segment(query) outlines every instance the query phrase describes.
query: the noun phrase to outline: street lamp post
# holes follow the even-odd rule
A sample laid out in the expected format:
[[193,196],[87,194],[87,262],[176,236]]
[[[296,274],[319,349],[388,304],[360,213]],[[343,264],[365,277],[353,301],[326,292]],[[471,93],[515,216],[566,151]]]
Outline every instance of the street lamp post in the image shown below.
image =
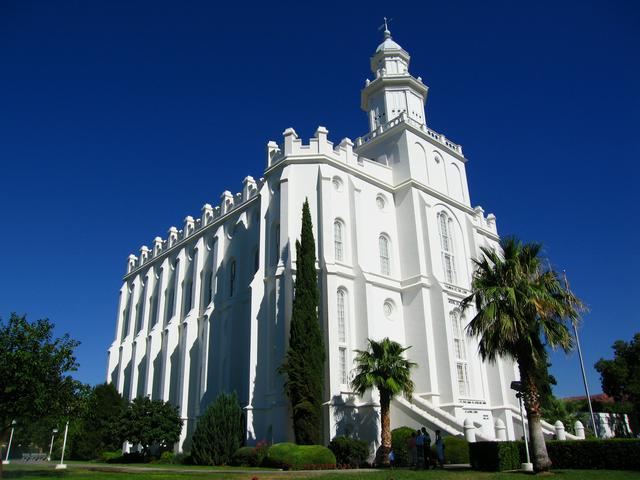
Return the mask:
[[11,421],[11,425],[12,427],[11,430],[10,437],[9,441],[5,460],[1,463],[6,464],[10,464],[9,456],[12,443],[12,440],[16,423],[17,423],[15,419]]
[[64,436],[62,451],[60,463],[56,465],[55,469],[66,469],[67,465],[63,463],[64,461],[64,457],[66,445],[68,429],[69,424],[69,420],[67,419],[65,427],[65,431]]
[[527,432],[525,426],[523,406],[523,395],[522,391],[523,389],[521,381],[513,381],[510,388],[516,391],[516,398],[518,398],[521,417],[521,421],[522,425],[525,444],[526,459],[526,463],[522,463],[521,467],[523,471],[533,471],[533,465],[530,460],[530,454],[528,445],[528,441]]
[[52,435],[51,440],[49,454],[47,458],[47,461],[51,461],[52,450],[54,438],[57,433],[58,433],[58,429],[56,428],[55,427],[52,431]]
[[[571,321],[572,324],[580,363],[583,382],[588,405],[593,427],[595,437],[599,439],[598,426],[596,423],[591,401],[589,389],[586,375],[578,332],[576,321]],[[564,282],[565,284],[565,289],[569,292],[569,286],[566,274],[566,271],[563,271]]]

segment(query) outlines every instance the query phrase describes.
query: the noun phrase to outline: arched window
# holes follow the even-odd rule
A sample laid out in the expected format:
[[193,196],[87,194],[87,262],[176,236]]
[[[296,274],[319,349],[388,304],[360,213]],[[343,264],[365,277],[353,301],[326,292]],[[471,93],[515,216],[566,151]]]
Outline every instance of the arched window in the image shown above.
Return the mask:
[[215,279],[213,270],[210,270],[207,275],[206,279],[205,294],[205,307],[209,305],[213,299],[214,289],[214,285]]
[[274,230],[274,243],[275,247],[274,256],[275,260],[273,264],[277,266],[280,258],[280,227],[281,226],[277,225]]
[[229,278],[229,296],[233,296],[234,295],[236,279],[236,261],[234,260],[233,259],[230,265]]
[[347,340],[347,293],[342,287],[337,290],[336,304],[337,314],[337,326],[338,348],[338,373],[341,385],[347,385],[348,381]]
[[381,274],[386,275],[390,275],[390,243],[388,238],[384,235],[379,235],[379,250],[380,270]]
[[456,362],[456,371],[459,394],[462,396],[470,396],[468,366],[466,352],[466,348],[463,325],[462,324],[463,320],[458,310],[452,310],[449,315],[453,340],[454,354]]
[[346,343],[346,321],[345,302],[346,292],[342,289],[337,290],[337,303],[338,337],[338,341],[342,343]]
[[260,262],[258,261],[260,260],[259,256],[260,254],[258,246],[254,247],[254,274],[258,271]]
[[344,227],[343,223],[339,220],[334,220],[334,243],[335,261],[344,261],[344,247],[343,243]]
[[455,257],[454,252],[452,232],[453,222],[445,212],[440,212],[438,215],[438,222],[442,256],[442,262],[445,281],[449,283],[456,283]]

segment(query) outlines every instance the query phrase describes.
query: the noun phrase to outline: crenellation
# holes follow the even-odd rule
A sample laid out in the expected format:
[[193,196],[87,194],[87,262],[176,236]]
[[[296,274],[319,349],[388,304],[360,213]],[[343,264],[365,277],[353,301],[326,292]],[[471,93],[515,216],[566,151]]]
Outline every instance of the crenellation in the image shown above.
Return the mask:
[[489,213],[485,218],[484,209],[480,206],[476,206],[474,209],[473,221],[477,226],[481,228],[497,234],[496,217],[493,213]]
[[283,132],[284,140],[284,156],[293,155],[299,152],[299,147],[301,143],[296,132],[293,128],[289,127]]
[[222,214],[226,214],[233,208],[234,204],[234,197],[230,191],[226,190],[221,194],[220,210]]
[[144,245],[140,247],[140,253],[139,264],[143,264],[148,260],[150,251],[148,247]]
[[491,213],[487,215],[486,219],[486,223],[488,228],[495,233],[497,233],[496,222],[496,216],[492,213]]
[[154,257],[156,256],[162,251],[163,247],[163,240],[161,237],[157,236],[154,239],[154,243],[152,255]]
[[128,257],[128,262],[127,273],[129,273],[137,266],[137,262],[138,258],[134,254],[130,254]]
[[184,220],[184,227],[183,232],[184,230],[184,237],[187,237],[192,234],[195,230],[195,221],[193,217],[191,216],[186,216]]
[[210,204],[206,203],[207,204],[204,204],[201,210],[202,212],[202,225],[205,226],[209,224],[213,219],[214,212],[212,207]]
[[[145,246],[141,247],[141,257],[129,256],[127,267],[127,274],[161,254],[183,240],[193,235],[202,228],[211,224],[214,220],[236,208],[257,195],[260,189],[264,184],[265,180],[262,176],[257,183],[251,175],[244,178],[242,191],[234,195],[229,191],[224,191],[221,197],[220,205],[215,207],[208,203],[204,204],[201,210],[201,215],[198,219],[191,216],[186,216],[184,220],[184,228],[179,230],[174,226],[170,227],[168,231],[168,236],[166,240],[158,236],[154,238],[152,250]],[[135,261],[131,258],[135,257]]]
[[178,229],[174,226],[173,226],[169,228],[168,233],[168,246],[169,248],[173,246],[178,240]]
[[242,200],[245,201],[257,194],[257,185],[255,181],[252,176],[247,176],[243,181]]

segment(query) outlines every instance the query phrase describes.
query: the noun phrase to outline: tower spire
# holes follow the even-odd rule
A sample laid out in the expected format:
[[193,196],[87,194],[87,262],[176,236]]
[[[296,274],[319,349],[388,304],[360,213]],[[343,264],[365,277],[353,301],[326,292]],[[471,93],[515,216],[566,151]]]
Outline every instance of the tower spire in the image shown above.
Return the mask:
[[388,24],[394,19],[387,19],[387,17],[383,17],[384,23],[377,29],[382,30],[383,27],[384,29],[384,33],[383,31],[384,37],[385,39],[390,38],[391,38],[391,32],[389,31]]

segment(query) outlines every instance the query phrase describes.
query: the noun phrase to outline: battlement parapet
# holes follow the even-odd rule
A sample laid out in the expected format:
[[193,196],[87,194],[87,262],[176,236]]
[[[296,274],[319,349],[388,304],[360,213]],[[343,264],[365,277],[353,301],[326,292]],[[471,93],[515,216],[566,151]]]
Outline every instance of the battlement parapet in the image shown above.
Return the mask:
[[167,238],[155,237],[151,249],[144,244],[140,249],[140,255],[129,254],[127,261],[127,276],[131,273],[193,235],[203,228],[215,222],[215,220],[233,211],[255,196],[264,183],[263,177],[257,183],[252,176],[247,176],[243,181],[242,191],[235,194],[225,190],[221,196],[219,205],[214,207],[207,203],[201,208],[201,215],[197,218],[190,216],[185,217],[182,230],[174,226],[169,228]]
[[485,218],[484,209],[480,206],[476,206],[474,209],[473,220],[474,224],[483,229],[491,232],[497,235],[496,217],[493,213],[489,213]]
[[278,145],[275,141],[268,141],[267,146],[267,168],[274,166],[287,158],[324,156],[340,163],[346,164],[378,179],[391,183],[392,179],[391,168],[382,164],[354,153],[354,142],[348,138],[344,138],[336,147],[328,138],[328,131],[324,126],[319,126],[316,131],[314,137],[310,138],[308,144],[304,144],[293,128],[287,128],[283,133],[284,140],[282,145]]

